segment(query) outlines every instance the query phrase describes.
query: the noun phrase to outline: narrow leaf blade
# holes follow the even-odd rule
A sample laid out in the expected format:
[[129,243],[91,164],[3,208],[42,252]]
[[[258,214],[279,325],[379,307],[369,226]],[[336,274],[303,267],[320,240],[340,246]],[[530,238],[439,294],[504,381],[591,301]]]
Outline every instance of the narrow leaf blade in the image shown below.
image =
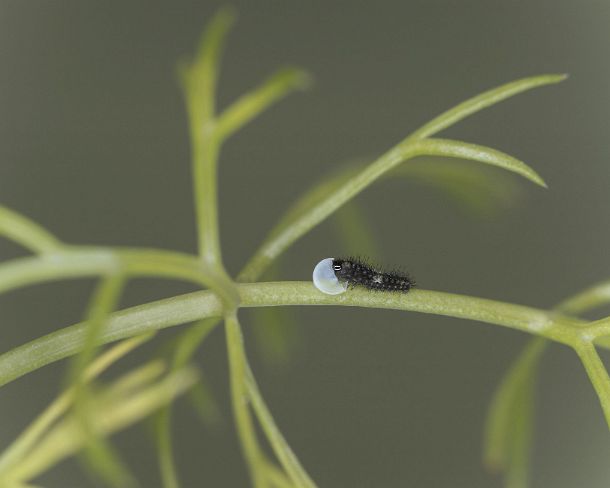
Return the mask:
[[427,139],[420,142],[419,146],[424,154],[438,156],[442,156],[466,159],[492,165],[520,175],[538,185],[546,188],[547,186],[540,176],[531,168],[521,161],[509,155],[497,150],[483,146],[464,142],[445,139]]
[[311,78],[305,71],[295,68],[284,68],[273,75],[261,85],[238,99],[221,114],[218,119],[218,136],[222,141],[236,132],[256,117],[293,91],[307,89],[311,83]]
[[484,461],[489,468],[495,470],[508,470],[515,469],[523,472],[522,466],[513,466],[513,460],[521,458],[519,454],[529,449],[528,435],[522,435],[518,441],[514,436],[515,420],[523,422],[522,429],[528,421],[527,414],[533,403],[533,391],[532,384],[537,370],[537,366],[546,345],[546,340],[542,338],[532,339],[513,364],[494,394],[487,418],[485,430]]
[[41,253],[57,251],[61,245],[60,241],[45,229],[38,224],[23,215],[3,206],[0,206],[0,235],[12,240],[36,253]]
[[202,130],[204,125],[214,117],[215,108],[216,88],[219,75],[219,67],[223,49],[227,35],[235,19],[235,15],[232,9],[226,7],[217,12],[208,25],[200,41],[199,47],[194,59],[191,63],[181,62],[178,67],[185,95],[191,122],[191,130],[195,132]]
[[407,139],[409,141],[426,138],[439,132],[453,125],[459,121],[473,114],[486,108],[518,94],[542,86],[558,83],[566,79],[568,75],[562,74],[548,74],[525,78],[508,83],[482,93],[448,110],[427,123],[410,135]]
[[[96,428],[100,435],[107,436],[132,424],[142,419],[192,386],[196,380],[196,375],[194,371],[185,369],[170,375],[155,384],[141,388],[137,392],[130,391],[128,395],[117,395],[109,390],[109,394],[103,396],[98,404],[98,410]],[[19,481],[26,481],[37,476],[67,457],[75,454],[85,445],[86,439],[77,423],[70,417],[55,426],[36,447],[29,456],[0,478],[0,484],[4,483],[8,486]]]
[[557,310],[563,313],[573,315],[578,315],[589,310],[602,306],[610,302],[610,281],[604,281],[594,285],[571,297],[563,301],[557,308]]

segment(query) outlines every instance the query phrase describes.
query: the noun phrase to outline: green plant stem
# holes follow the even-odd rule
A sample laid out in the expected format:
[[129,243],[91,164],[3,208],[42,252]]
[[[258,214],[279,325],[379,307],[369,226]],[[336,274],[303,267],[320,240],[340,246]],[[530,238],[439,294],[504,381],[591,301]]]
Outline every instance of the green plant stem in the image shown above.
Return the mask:
[[[156,444],[161,476],[164,488],[179,488],[180,484],[173,453],[173,445],[171,429],[172,403],[167,403],[157,414],[155,420]],[[185,367],[201,344],[216,324],[207,319],[191,326],[178,338],[174,351],[170,367],[172,372],[177,371]],[[189,392],[193,392],[195,387]]]
[[211,269],[195,256],[176,252],[150,249],[128,248],[112,248],[77,246],[70,246],[56,252],[49,252],[43,255],[15,259],[0,266],[0,293],[20,288],[29,285],[68,278],[100,276],[121,272],[127,277],[141,276],[160,277],[183,280],[216,290],[225,301],[234,302],[238,300],[237,292],[230,287],[225,286],[225,278]]
[[[527,448],[523,448],[524,444],[519,445],[520,441],[527,442],[527,432],[532,405],[531,397],[538,363],[547,344],[544,338],[537,337],[529,342],[527,347],[512,366],[495,393],[491,404],[486,422],[485,435],[485,447],[484,452],[485,462],[490,469],[503,470],[516,466],[520,467],[514,471],[519,472],[518,478],[523,479],[527,471],[527,466],[518,461],[527,461]],[[512,472],[512,468],[507,471]]]
[[573,346],[580,359],[581,360],[599,398],[607,423],[610,429],[610,379],[606,369],[599,356],[593,344],[589,342],[581,341]]
[[[534,401],[533,402],[534,385],[539,363],[548,341],[541,337],[535,337],[529,341],[527,345],[513,364],[495,392],[487,417],[484,456],[487,466],[493,469],[505,471],[506,485],[510,488],[526,488],[531,443]],[[588,288],[556,305],[553,310],[567,315],[576,316],[608,302],[610,295],[610,283],[606,281]],[[580,335],[583,341],[590,343],[600,339],[603,334],[603,326],[598,322],[584,324],[580,329]],[[606,336],[605,340],[607,348],[608,341]]]
[[569,297],[556,307],[560,312],[572,315],[578,315],[608,303],[610,300],[610,281],[606,280],[589,287],[573,296]]
[[193,177],[195,197],[195,209],[198,215],[199,252],[205,263],[215,267],[221,266],[221,253],[218,229],[217,196],[217,160],[219,148],[212,126],[205,126],[205,133],[198,136],[198,141],[193,144]]
[[[268,282],[237,285],[243,307],[317,305],[351,306],[420,312],[473,320],[507,327],[548,338],[569,345],[574,343],[583,322],[544,310],[474,297],[417,289],[406,295],[394,293],[377,293],[364,290],[352,290],[342,295],[334,296],[326,295],[315,289],[311,282]],[[216,295],[209,291],[200,291],[150,303],[113,313],[100,336],[100,343],[107,343],[164,328],[191,322],[208,317],[220,317],[223,313],[222,304]],[[0,355],[0,386],[52,362],[71,356],[82,348],[86,323],[80,323],[51,333]]]
[[293,483],[286,476],[283,471],[279,469],[274,465],[268,461],[266,463],[266,473],[272,487],[279,488],[295,488]]
[[[246,382],[247,392],[262,427],[278,459],[291,480],[297,488],[315,488],[315,484],[304,469],[283,436],[276,424],[261,394],[253,374],[248,365],[247,360],[243,360],[246,365]],[[242,346],[242,354],[246,354],[245,353]]]
[[224,111],[217,119],[217,128],[218,138],[223,141],[243,127],[257,116],[290,93],[295,90],[308,88],[311,83],[311,77],[302,70],[294,68],[285,68],[278,71],[258,87],[243,95],[228,107]]
[[199,253],[203,260],[217,269],[221,267],[219,238],[218,233],[216,163],[220,142],[215,135],[215,112],[216,90],[219,73],[220,60],[226,37],[234,19],[233,11],[222,9],[214,16],[202,36],[198,50],[192,62],[180,64],[180,73],[188,116],[192,157],[192,171]]
[[118,273],[105,276],[101,279],[90,301],[87,314],[89,326],[86,331],[84,344],[82,350],[73,358],[67,378],[70,384],[75,385],[73,414],[86,438],[85,446],[84,459],[94,472],[111,486],[120,487],[135,485],[135,479],[124,465],[106,440],[97,435],[95,429],[95,420],[91,414],[95,396],[89,387],[86,369],[96,355],[99,335],[105,324],[111,312],[115,309],[124,288],[125,280],[123,274]]
[[59,240],[45,229],[30,219],[4,206],[0,206],[0,235],[12,240],[20,244],[36,253],[43,253],[58,250],[62,245]]
[[246,388],[247,363],[243,343],[243,336],[235,313],[225,316],[225,329],[229,364],[232,406],[237,432],[241,442],[242,450],[248,466],[250,477],[255,488],[261,488],[266,486],[265,471],[265,462],[259,445],[249,407],[248,396]]
[[156,443],[157,453],[162,482],[164,488],[179,488],[180,485],[173,454],[173,446],[171,432],[171,409],[168,404],[158,412],[155,418]]

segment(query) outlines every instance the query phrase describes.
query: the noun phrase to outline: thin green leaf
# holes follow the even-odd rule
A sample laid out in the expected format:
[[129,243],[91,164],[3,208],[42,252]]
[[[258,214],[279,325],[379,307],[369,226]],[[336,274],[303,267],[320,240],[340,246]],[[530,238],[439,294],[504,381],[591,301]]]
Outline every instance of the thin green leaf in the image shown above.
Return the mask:
[[[168,402],[158,413],[155,419],[155,438],[162,480],[164,488],[178,488],[180,484],[173,454],[173,447],[171,428],[172,404]],[[190,360],[216,324],[216,319],[205,319],[190,327],[178,337],[173,350],[173,357],[171,361],[173,371],[183,368]]]
[[230,379],[231,399],[234,420],[240,442],[243,455],[246,461],[252,483],[255,488],[262,488],[265,484],[265,472],[264,455],[258,440],[253,420],[246,400],[248,396],[246,383],[247,365],[243,341],[243,337],[236,313],[225,315],[225,328]]
[[219,75],[219,66],[226,37],[235,19],[234,11],[228,7],[217,12],[208,24],[200,41],[196,55],[191,63],[182,62],[179,66],[179,71],[182,80],[193,130],[202,132],[205,124],[213,119],[215,111],[216,88]]
[[[96,405],[97,411],[95,415],[97,420],[96,425],[97,434],[107,436],[140,420],[188,389],[196,380],[196,374],[191,370],[182,370],[167,377],[152,386],[141,387],[137,392],[126,395],[116,395],[121,389],[108,388],[108,394],[102,395]],[[0,478],[0,485],[7,486],[29,480],[39,475],[65,458],[78,452],[85,445],[87,438],[83,433],[78,422],[71,417],[58,424],[41,440],[28,457],[15,466]]]
[[253,408],[270,443],[275,454],[286,472],[297,488],[314,488],[316,485],[304,469],[283,436],[276,424],[260,392],[250,368],[246,364],[246,386],[249,398],[251,399]]
[[303,468],[283,437],[264,401],[256,383],[247,359],[243,343],[243,337],[236,315],[227,315],[225,321],[231,380],[231,388],[234,414],[243,449],[254,485],[258,487],[262,484],[266,474],[266,464],[264,455],[260,450],[245,399],[249,398],[262,428],[278,459],[297,488],[313,488],[315,485]]
[[599,399],[607,423],[610,429],[610,377],[593,344],[585,342],[573,346],[582,362]]
[[122,270],[126,276],[152,276],[189,281],[216,291],[225,303],[236,303],[239,297],[230,280],[217,273],[195,256],[172,251],[132,248],[71,247],[58,252],[49,253],[42,256],[34,256],[16,259],[4,264],[0,264],[0,293],[37,283],[41,283],[64,278],[72,278],[107,275]]
[[421,127],[411,134],[407,140],[411,141],[428,137],[445,129],[465,118],[488,107],[496,104],[506,99],[523,92],[538,87],[558,83],[566,79],[568,75],[562,74],[547,74],[522,79],[511,82],[482,93],[466,101],[443,113]]
[[564,301],[558,308],[560,312],[571,315],[578,315],[593,309],[604,305],[610,303],[610,281],[603,281],[592,286]]
[[84,375],[86,379],[90,381],[100,375],[113,364],[131,352],[138,347],[149,341],[155,337],[156,332],[152,331],[122,341],[102,353],[87,367]]
[[92,413],[94,406],[92,395],[87,386],[86,368],[95,356],[99,336],[108,319],[109,315],[116,307],[124,286],[124,277],[120,275],[111,275],[104,278],[95,292],[87,313],[89,325],[86,334],[82,351],[72,361],[69,378],[74,387],[74,404],[75,418],[79,421],[86,439],[84,458],[92,471],[114,487],[130,486],[134,484],[133,477],[110,446],[96,435]]
[[99,400],[101,393],[109,398],[115,398],[124,397],[138,393],[141,389],[157,380],[166,370],[166,364],[161,360],[155,359],[126,373],[107,387],[100,393],[96,393],[96,396]]
[[287,476],[271,462],[267,461],[265,468],[267,477],[272,487],[277,488],[295,488],[295,486]]
[[[532,433],[534,398],[533,387],[538,370],[539,360],[546,348],[547,340],[538,337],[530,340],[509,370],[496,391],[486,421],[486,440],[484,450],[484,460],[490,468],[505,471],[508,486],[527,487],[527,475]],[[554,309],[561,313],[574,315],[583,313],[602,304],[604,300],[604,290],[610,292],[610,286],[603,282],[559,303]],[[610,298],[610,293],[605,297],[606,303]],[[522,380],[515,379],[517,374]]]
[[89,324],[82,350],[73,360],[70,370],[70,382],[75,383],[85,382],[86,378],[86,368],[94,357],[98,341],[98,336],[105,325],[110,314],[116,308],[124,287],[125,279],[120,273],[103,278],[94,293],[88,308],[87,314],[87,320]]
[[492,403],[486,421],[484,455],[485,462],[490,469],[499,470],[506,470],[514,476],[519,473],[519,479],[523,479],[527,470],[526,462],[528,457],[524,454],[529,450],[529,435],[526,431],[531,422],[533,399],[533,385],[538,363],[546,345],[546,341],[542,338],[536,338],[530,342],[518,359],[512,366],[493,396]]
[[535,378],[533,375],[529,375],[523,384],[514,406],[513,415],[513,431],[510,437],[511,444],[509,448],[511,462],[506,474],[506,484],[507,488],[527,488],[529,480],[529,471],[534,405],[534,397]]
[[155,438],[155,442],[158,461],[162,484],[164,488],[180,488],[180,483],[173,453],[173,442],[171,432],[171,410],[168,403],[154,416]]
[[307,89],[311,83],[311,78],[305,71],[294,68],[284,68],[273,75],[260,86],[242,96],[231,105],[218,117],[217,132],[219,139],[223,141],[236,132],[264,111],[293,91]]
[[418,145],[423,154],[458,158],[470,160],[492,165],[520,175],[538,185],[547,188],[546,184],[537,173],[523,162],[515,158],[497,150],[483,146],[458,141],[443,139],[427,139],[419,142]]
[[[31,449],[37,444],[42,436],[57,419],[67,411],[74,399],[74,388],[72,387],[57,397],[24,431],[18,438],[7,447],[0,457],[0,474],[17,462]],[[139,346],[152,338],[155,334],[149,333],[122,341],[99,356],[87,367],[84,376],[89,381],[98,376],[114,363]]]
[[43,253],[56,251],[60,249],[61,245],[60,241],[45,229],[30,219],[4,206],[0,206],[0,235],[12,240],[36,253]]
[[133,487],[137,485],[134,477],[110,444],[100,438],[95,436],[91,433],[88,437],[85,448],[81,455],[86,467],[94,474],[111,486],[120,487]]
[[216,86],[218,76],[221,53],[225,38],[234,19],[233,11],[223,8],[211,21],[203,37],[194,61],[190,64],[182,64],[180,68],[182,83],[189,120],[192,158],[192,174],[199,254],[201,258],[217,275],[212,287],[221,293],[227,309],[234,308],[237,304],[234,287],[223,266],[220,246],[217,201],[217,170],[220,142],[216,129],[215,110]]

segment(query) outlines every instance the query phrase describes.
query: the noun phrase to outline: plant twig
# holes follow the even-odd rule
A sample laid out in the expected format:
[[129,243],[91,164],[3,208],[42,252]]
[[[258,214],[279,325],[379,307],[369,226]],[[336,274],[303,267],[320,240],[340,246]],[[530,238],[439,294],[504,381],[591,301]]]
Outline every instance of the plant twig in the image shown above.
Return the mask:
[[[348,293],[336,296],[325,295],[314,288],[311,282],[271,282],[261,283],[241,284],[237,286],[243,307],[279,306],[284,305],[325,305],[367,307],[419,312],[473,320],[508,327],[524,332],[543,336],[570,345],[583,322],[544,310],[474,297],[417,289],[406,295],[395,293],[377,293],[364,290],[352,290]],[[183,324],[208,317],[220,317],[223,313],[222,304],[214,293],[207,291],[200,291],[158,301],[117,312],[111,315],[106,327],[100,336],[100,343],[107,343],[160,329]],[[0,355],[0,386],[52,362],[68,357],[78,352],[82,348],[86,323],[80,323],[48,334]]]

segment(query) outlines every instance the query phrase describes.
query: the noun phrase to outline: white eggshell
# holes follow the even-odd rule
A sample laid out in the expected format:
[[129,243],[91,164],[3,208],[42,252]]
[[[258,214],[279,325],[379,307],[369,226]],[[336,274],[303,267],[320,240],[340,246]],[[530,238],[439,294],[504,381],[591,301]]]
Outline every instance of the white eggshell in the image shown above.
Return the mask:
[[347,283],[343,283],[338,280],[333,269],[333,258],[326,258],[319,262],[315,267],[313,273],[313,282],[316,288],[322,292],[327,294],[334,295],[340,294],[345,292],[347,288]]

